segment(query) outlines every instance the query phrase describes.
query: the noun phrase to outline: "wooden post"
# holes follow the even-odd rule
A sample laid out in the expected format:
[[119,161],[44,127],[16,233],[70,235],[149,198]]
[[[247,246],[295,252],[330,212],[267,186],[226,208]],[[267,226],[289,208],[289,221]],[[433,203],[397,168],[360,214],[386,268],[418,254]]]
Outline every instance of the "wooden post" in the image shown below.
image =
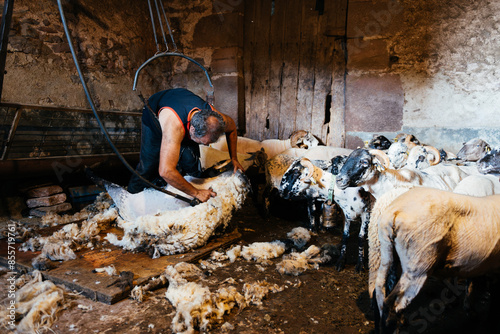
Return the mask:
[[5,0],[4,5],[1,24],[0,29],[0,100],[1,100],[3,88],[3,82],[5,70],[6,57],[7,49],[8,39],[12,17],[14,0]]

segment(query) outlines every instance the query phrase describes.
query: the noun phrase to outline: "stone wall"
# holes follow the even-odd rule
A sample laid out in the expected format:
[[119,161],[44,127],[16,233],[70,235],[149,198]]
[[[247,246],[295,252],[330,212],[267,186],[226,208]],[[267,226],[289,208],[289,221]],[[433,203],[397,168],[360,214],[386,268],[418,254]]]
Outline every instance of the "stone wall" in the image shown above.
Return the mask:
[[[153,45],[148,30],[149,22],[144,19],[148,9],[138,2],[131,2],[124,6],[122,1],[114,0],[102,2],[103,1],[63,1],[66,18],[75,49],[78,53],[79,62],[98,109],[105,110],[137,110],[141,108],[141,101],[132,90],[133,77],[138,66],[154,52]],[[61,106],[73,108],[89,108],[70,51],[64,32],[56,1],[37,1],[17,0],[14,4],[14,11],[9,40],[5,76],[2,97],[2,102],[49,106]],[[151,90],[155,89],[154,81],[142,84]]]
[[[153,35],[147,1],[124,2],[117,0],[104,1],[91,0],[87,1],[63,1],[65,13],[82,70],[99,110],[139,111],[143,104],[132,89],[136,70],[157,51]],[[64,33],[56,2],[48,0],[34,1],[16,0],[9,42],[2,101],[23,104],[80,108],[89,108]],[[243,74],[242,67],[243,1],[228,0],[216,1],[207,0],[189,1],[176,0],[164,2],[178,50],[197,61],[209,70],[215,90],[215,108],[231,116],[244,127]],[[147,97],[159,90],[176,87],[185,87],[204,97],[208,91],[212,90],[202,69],[182,57],[162,57],[153,61],[140,72],[137,90]],[[158,38],[164,41],[158,28]],[[165,51],[165,47],[161,44],[160,51]],[[174,51],[171,43],[168,51]]]
[[500,145],[498,107],[500,103],[500,68],[498,62],[500,35],[500,2],[496,1],[438,0],[391,0],[361,1],[349,1],[348,34],[348,74],[346,92],[346,130],[347,146],[353,148],[363,145],[363,141],[370,140],[372,133],[385,134],[390,138],[398,132],[414,133],[421,141],[456,152],[468,138],[480,137],[493,145]]

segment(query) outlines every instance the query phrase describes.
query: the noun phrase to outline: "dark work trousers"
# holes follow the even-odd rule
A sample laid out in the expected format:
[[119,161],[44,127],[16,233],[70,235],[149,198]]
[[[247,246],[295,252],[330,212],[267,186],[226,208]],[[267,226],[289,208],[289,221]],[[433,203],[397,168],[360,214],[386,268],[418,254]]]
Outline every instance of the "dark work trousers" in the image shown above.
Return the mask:
[[[140,161],[136,170],[142,177],[156,185],[162,187],[167,184],[159,174],[159,168],[161,141],[162,135],[159,123],[155,115],[145,108],[143,111],[142,122]],[[182,141],[177,169],[183,176],[188,175],[197,177],[201,176],[200,152],[198,144],[186,138]],[[149,187],[149,186],[133,173],[128,186],[129,193],[137,193]]]

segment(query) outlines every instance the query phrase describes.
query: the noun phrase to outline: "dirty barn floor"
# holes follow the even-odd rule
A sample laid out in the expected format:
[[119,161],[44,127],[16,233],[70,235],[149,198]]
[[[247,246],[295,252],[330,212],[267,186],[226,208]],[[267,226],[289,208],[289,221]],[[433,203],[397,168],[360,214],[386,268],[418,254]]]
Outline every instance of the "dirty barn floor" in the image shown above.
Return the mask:
[[[263,301],[262,307],[251,305],[242,310],[235,309],[225,317],[226,325],[214,327],[210,333],[370,333],[374,327],[373,316],[367,291],[367,272],[359,274],[354,271],[356,247],[356,237],[352,237],[349,246],[349,254],[346,269],[340,273],[331,265],[325,265],[316,270],[311,270],[299,276],[284,276],[277,273],[275,264],[280,260],[274,259],[272,265],[260,265],[240,258],[233,263],[206,273],[201,283],[214,291],[220,287],[221,282],[230,277],[234,278],[239,292],[245,282],[263,280],[284,287],[283,291],[269,294]],[[148,295],[141,304],[128,298],[112,305],[108,305],[77,296],[70,297],[67,307],[59,313],[57,319],[51,328],[53,333],[171,333],[171,321],[175,313],[173,307],[165,297],[166,288],[162,288]],[[406,315],[408,320],[403,332],[414,333],[487,333],[486,329],[462,312],[462,285],[450,292],[449,287],[436,280],[431,282]],[[286,238],[286,233],[295,227],[302,226],[302,211],[299,205],[275,207],[270,218],[262,218],[249,199],[241,210],[234,214],[233,223],[243,235],[239,243],[243,245],[258,241],[270,241]],[[309,243],[320,246],[326,243],[340,244],[340,231],[320,231]],[[444,290],[447,294],[446,304],[440,298]],[[1,288],[1,298],[5,299],[6,289]],[[2,285],[6,284],[6,275],[2,275]],[[358,234],[354,226],[353,236]]]

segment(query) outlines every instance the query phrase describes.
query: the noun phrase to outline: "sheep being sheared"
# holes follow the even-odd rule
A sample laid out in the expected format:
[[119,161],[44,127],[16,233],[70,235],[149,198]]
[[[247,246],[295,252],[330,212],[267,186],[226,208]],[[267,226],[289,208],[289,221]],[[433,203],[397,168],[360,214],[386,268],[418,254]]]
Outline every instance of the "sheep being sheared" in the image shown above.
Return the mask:
[[[185,252],[204,245],[218,227],[225,228],[231,219],[233,210],[240,208],[243,203],[249,190],[249,185],[243,174],[227,172],[213,178],[201,179],[190,177],[185,177],[193,186],[206,189],[211,188],[218,194],[206,202],[193,207],[188,204],[162,192],[148,189],[136,194],[131,194],[118,185],[107,182],[104,185],[115,202],[123,219],[118,221],[118,226],[124,230],[124,236],[120,241],[116,235],[109,233],[105,238],[111,243],[129,250],[134,250],[140,247],[148,247],[154,258],[161,256]],[[180,193],[176,188],[168,187],[173,192]]]

